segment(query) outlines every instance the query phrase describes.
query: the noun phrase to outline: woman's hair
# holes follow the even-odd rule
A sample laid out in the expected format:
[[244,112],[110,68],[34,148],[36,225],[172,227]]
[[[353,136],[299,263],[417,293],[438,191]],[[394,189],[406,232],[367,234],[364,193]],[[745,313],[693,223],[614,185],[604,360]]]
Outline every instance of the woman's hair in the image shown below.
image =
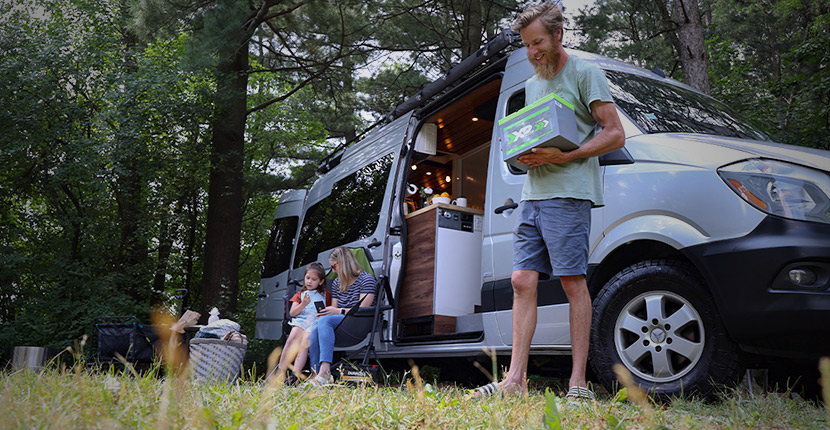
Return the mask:
[[[317,262],[313,262],[306,267],[304,276],[310,272],[314,273],[318,278],[322,280],[321,284],[319,284],[316,290],[321,294],[325,294],[326,277],[325,270],[322,264]],[[307,288],[303,285],[302,289],[304,290]]]
[[337,263],[338,269],[338,276],[340,280],[339,291],[341,293],[345,293],[353,282],[354,282],[362,270],[352,252],[348,248],[340,246],[334,249],[330,255],[329,260]]
[[[512,22],[510,27],[514,31],[520,31],[531,24],[534,20],[539,19],[546,30],[555,38],[557,31],[561,28],[564,34],[563,23],[564,19],[561,10],[557,5],[550,1],[546,1],[542,3],[528,8],[524,11]],[[561,36],[559,42],[562,42]]]

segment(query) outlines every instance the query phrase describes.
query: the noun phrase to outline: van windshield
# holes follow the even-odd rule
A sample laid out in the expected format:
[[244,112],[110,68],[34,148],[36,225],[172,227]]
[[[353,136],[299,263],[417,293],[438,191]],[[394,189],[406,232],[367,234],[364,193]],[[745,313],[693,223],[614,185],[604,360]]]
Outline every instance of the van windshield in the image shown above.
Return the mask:
[[739,114],[724,104],[710,97],[679,87],[644,77],[627,73],[605,70],[616,105],[621,109],[647,133],[682,132],[706,134],[769,141],[770,137],[741,118]]

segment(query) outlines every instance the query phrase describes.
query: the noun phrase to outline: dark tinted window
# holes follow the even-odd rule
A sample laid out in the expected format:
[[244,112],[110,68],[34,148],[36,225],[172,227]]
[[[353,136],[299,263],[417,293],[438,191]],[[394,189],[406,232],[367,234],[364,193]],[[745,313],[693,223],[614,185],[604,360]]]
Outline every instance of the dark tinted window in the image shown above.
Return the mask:
[[523,89],[510,97],[507,104],[507,111],[505,116],[508,116],[512,114],[525,107],[525,93]]
[[612,94],[618,107],[625,112],[648,133],[675,132],[683,132],[707,134],[763,140],[770,140],[767,135],[741,119],[737,113],[723,103],[702,94],[644,77],[615,71],[606,71]]
[[[509,99],[507,103],[507,111],[505,116],[509,116],[511,114],[516,112],[525,107],[525,93],[524,88],[518,92],[512,95]],[[516,168],[509,164],[507,164],[508,172],[509,170],[512,174],[519,175],[526,174],[526,172]]]
[[391,153],[361,169],[357,172],[337,182],[334,186],[330,195],[307,209],[300,232],[295,261],[297,267],[316,261],[318,253],[347,243],[367,238],[375,231],[379,218],[393,156]]
[[299,220],[298,216],[275,219],[272,229],[261,274],[262,278],[269,278],[289,269],[291,252]]

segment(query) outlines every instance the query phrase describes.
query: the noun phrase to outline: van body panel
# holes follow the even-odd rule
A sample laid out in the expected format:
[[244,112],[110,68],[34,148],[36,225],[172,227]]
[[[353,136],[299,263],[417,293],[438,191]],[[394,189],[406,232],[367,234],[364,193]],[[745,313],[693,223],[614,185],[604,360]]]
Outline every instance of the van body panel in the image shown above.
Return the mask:
[[[559,305],[539,306],[537,309],[537,324],[531,342],[534,350],[546,349],[553,347],[556,349],[570,349],[569,312],[569,304],[557,304]],[[513,342],[512,333],[512,311],[499,311],[494,313],[501,329],[501,338],[503,343],[512,346]]]
[[[273,276],[261,277],[255,316],[256,321],[255,330],[255,337],[260,338],[277,340],[283,338],[283,322],[288,316],[286,310],[289,288],[288,283],[290,270],[286,269]],[[295,218],[293,231],[285,232],[291,236],[292,249],[287,250],[289,262],[293,256],[293,244],[296,239],[297,229],[307,191],[303,190],[293,190],[285,193],[281,196],[274,217],[274,228],[278,228],[280,221]],[[278,245],[269,243],[269,250],[265,253],[274,252],[270,248]],[[263,273],[267,268],[263,266]]]

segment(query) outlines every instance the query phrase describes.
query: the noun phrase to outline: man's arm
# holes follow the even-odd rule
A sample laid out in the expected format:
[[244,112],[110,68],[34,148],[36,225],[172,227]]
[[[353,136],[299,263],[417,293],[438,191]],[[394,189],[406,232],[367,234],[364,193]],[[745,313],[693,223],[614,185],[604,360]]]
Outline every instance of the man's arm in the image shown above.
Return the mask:
[[578,159],[601,155],[623,147],[625,140],[624,132],[614,103],[595,100],[590,105],[592,115],[602,127],[602,131],[577,149],[572,151],[564,152],[555,147],[533,148],[531,153],[517,158],[518,162],[534,167],[545,164],[557,164],[566,163]]

